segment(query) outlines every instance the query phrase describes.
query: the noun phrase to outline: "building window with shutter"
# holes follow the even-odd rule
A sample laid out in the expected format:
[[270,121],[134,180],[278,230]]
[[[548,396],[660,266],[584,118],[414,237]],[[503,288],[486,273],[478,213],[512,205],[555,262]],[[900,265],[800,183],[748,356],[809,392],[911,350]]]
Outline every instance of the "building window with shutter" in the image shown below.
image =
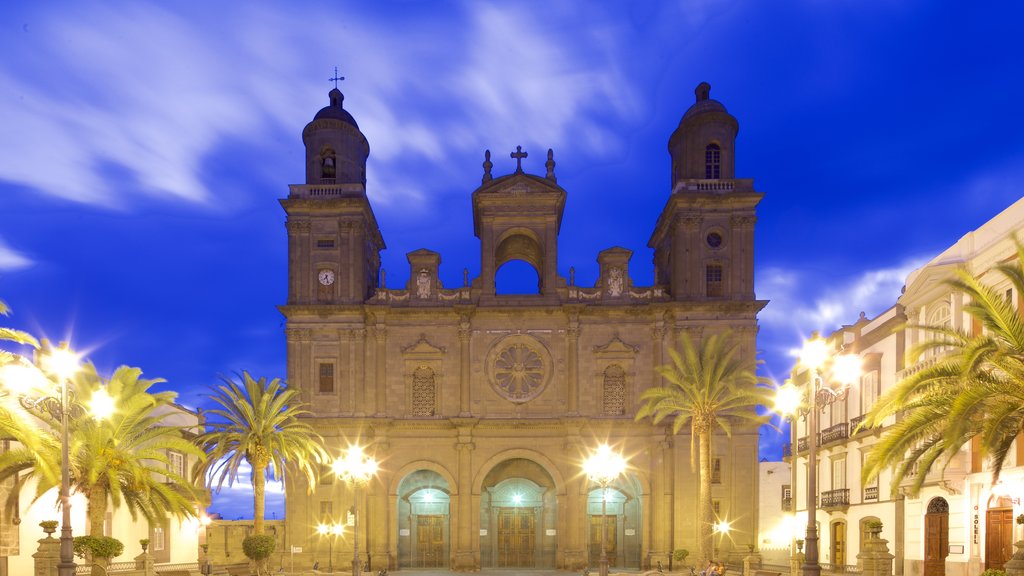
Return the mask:
[[322,394],[334,392],[334,363],[318,363],[319,382],[318,383],[318,392]]
[[603,413],[606,415],[617,416],[625,414],[625,370],[620,366],[615,364],[608,367],[604,372],[603,393]]
[[168,458],[167,470],[178,478],[184,478],[185,474],[185,458],[183,454],[169,450],[167,454]]
[[714,458],[712,462],[711,481],[714,484],[719,484],[722,482],[721,463],[721,458]]

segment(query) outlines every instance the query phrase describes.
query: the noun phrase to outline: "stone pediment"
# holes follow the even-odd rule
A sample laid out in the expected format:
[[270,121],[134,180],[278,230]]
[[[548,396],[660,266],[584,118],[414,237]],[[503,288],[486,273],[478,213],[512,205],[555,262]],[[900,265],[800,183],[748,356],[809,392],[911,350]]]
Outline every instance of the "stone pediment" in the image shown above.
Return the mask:
[[432,344],[428,341],[424,332],[418,341],[411,345],[403,348],[402,352],[404,356],[415,358],[431,358],[441,356],[446,353],[446,349]]
[[475,193],[494,195],[507,194],[512,196],[534,193],[558,193],[565,194],[565,190],[550,179],[526,173],[514,173],[487,182],[480,186]]
[[610,358],[631,358],[635,356],[639,349],[638,347],[625,343],[616,332],[607,344],[592,347],[594,354],[598,356]]

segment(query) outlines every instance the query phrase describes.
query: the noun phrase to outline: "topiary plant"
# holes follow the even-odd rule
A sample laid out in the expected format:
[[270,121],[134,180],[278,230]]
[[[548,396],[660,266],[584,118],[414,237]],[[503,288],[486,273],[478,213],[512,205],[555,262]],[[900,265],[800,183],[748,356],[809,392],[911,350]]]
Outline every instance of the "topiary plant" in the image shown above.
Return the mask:
[[276,545],[276,540],[273,535],[263,534],[261,535],[252,535],[245,538],[242,543],[243,551],[248,558],[256,563],[258,573],[263,573],[265,561],[271,556],[275,549]]
[[673,560],[683,562],[689,554],[689,551],[686,549],[677,549],[673,551]]
[[124,550],[124,544],[115,538],[104,536],[90,536],[81,536],[73,538],[73,546],[74,554],[81,558],[85,558],[87,553],[94,559],[101,558],[109,560],[122,554]]

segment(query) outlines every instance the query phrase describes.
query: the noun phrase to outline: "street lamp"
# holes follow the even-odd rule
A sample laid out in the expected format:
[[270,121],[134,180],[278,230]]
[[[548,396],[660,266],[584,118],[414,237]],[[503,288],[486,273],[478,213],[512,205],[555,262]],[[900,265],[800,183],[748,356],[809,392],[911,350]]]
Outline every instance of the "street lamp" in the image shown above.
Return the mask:
[[361,563],[359,559],[358,540],[357,487],[365,487],[377,471],[378,467],[376,460],[366,455],[361,446],[351,446],[342,457],[333,462],[333,470],[338,477],[350,485],[353,493],[353,547],[354,553],[352,569],[352,576],[359,576],[361,571]]
[[[74,560],[72,531],[70,513],[69,435],[68,428],[70,405],[68,384],[79,369],[80,357],[66,346],[50,347],[45,343],[37,358],[39,367],[26,363],[16,362],[3,366],[2,380],[8,388],[5,394],[15,394],[23,407],[31,411],[42,409],[61,422],[61,476],[60,499],[62,514],[62,522],[59,553],[58,576],[74,576],[76,567]],[[54,393],[52,384],[59,386],[59,390]],[[105,404],[106,400],[98,399],[99,404]]]
[[330,524],[321,524],[317,526],[317,531],[320,536],[330,536],[329,543],[329,572],[333,574],[333,543],[336,537],[342,535],[344,527],[342,523],[334,523]]
[[[799,358],[799,365],[809,371],[808,407],[804,408],[799,407],[800,396],[791,383],[781,387],[776,397],[776,409],[787,414],[806,413],[808,424],[807,506],[808,518],[805,537],[806,551],[802,572],[804,576],[821,576],[818,549],[818,534],[816,521],[817,501],[817,446],[818,410],[838,401],[844,400],[851,386],[860,377],[861,363],[859,356],[848,354],[832,357],[825,340],[815,335],[805,342]],[[832,386],[829,382],[835,382],[839,386]]]
[[583,469],[589,480],[598,484],[601,488],[602,522],[602,537],[599,570],[599,576],[607,576],[609,569],[607,553],[607,529],[606,514],[607,488],[610,483],[616,480],[626,467],[626,461],[620,454],[616,453],[606,444],[602,444],[584,463]]

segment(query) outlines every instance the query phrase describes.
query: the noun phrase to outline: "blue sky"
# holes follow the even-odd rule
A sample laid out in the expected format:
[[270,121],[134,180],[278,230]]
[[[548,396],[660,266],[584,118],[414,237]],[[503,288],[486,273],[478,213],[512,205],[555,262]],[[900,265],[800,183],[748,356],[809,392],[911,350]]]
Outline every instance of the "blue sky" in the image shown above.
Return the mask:
[[[441,280],[451,287],[479,271],[479,246],[472,232],[470,193],[479,183],[484,149],[493,150],[496,176],[515,170],[508,153],[520,144],[529,154],[523,169],[543,174],[544,150],[554,148],[558,181],[569,193],[559,246],[561,274],[574,266],[578,285],[594,283],[599,250],[617,245],[634,251],[630,272],[639,286],[652,283],[652,252],[645,246],[669,191],[667,141],[702,80],[739,121],[736,172],[764,192],[756,233],[757,297],[772,301],[762,313],[759,342],[766,375],[782,377],[792,364],[789,354],[812,329],[829,330],[892,305],[908,272],[1015,201],[1024,189],[1024,46],[1017,37],[1024,10],[1014,3],[945,2],[696,0],[672,2],[594,3],[568,2],[222,2],[6,2],[0,11],[0,295],[15,311],[5,324],[57,339],[71,338],[104,371],[122,364],[141,366],[148,377],[163,377],[192,406],[219,374],[243,370],[272,377],[284,375],[283,318],[274,307],[286,301],[286,235],[278,199],[304,180],[301,129],[326,102],[334,65],[340,68],[345,104],[369,139],[368,191],[388,247],[382,257],[389,287],[405,285],[406,253],[422,247],[442,253]],[[212,509],[230,517],[251,514],[245,493],[235,490],[218,496]],[[763,455],[779,458],[778,438],[765,436]]]

